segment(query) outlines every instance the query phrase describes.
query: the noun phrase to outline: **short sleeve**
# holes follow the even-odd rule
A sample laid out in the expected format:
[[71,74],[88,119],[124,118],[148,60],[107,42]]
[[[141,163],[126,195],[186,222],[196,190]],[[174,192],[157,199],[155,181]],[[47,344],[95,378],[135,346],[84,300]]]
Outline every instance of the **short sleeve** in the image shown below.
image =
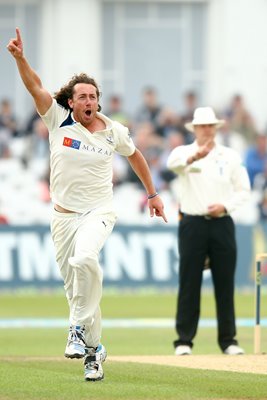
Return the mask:
[[60,105],[59,105],[55,99],[53,99],[53,101],[50,107],[46,113],[46,114],[40,116],[50,132],[52,132],[58,128],[61,124],[67,117],[69,114],[69,110],[66,109]]
[[125,156],[127,157],[132,155],[135,151],[135,146],[128,128],[117,122],[116,123],[115,121],[113,126],[116,132],[116,144],[115,151],[121,155]]
[[187,148],[184,146],[179,146],[175,148],[174,148],[170,154],[167,160],[167,168],[178,174],[183,171],[186,167],[187,165],[188,151],[184,150]]

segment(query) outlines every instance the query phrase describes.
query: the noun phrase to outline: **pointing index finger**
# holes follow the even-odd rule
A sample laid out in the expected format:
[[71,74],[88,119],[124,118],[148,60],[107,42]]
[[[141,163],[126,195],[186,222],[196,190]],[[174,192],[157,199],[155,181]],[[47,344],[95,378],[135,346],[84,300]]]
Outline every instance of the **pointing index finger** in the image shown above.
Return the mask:
[[16,29],[17,40],[20,42],[22,41],[20,31],[18,27]]

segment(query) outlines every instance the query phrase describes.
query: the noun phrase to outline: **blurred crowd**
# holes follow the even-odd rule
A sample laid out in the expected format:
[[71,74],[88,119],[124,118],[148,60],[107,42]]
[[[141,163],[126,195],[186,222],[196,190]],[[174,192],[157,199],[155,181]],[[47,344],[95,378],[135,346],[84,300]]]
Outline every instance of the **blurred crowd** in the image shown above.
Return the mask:
[[[49,149],[48,132],[41,119],[34,110],[25,123],[21,124],[13,110],[12,103],[7,99],[0,99],[0,177],[1,181],[0,200],[0,223],[21,225],[28,224],[49,224],[52,209],[49,194]],[[157,190],[161,193],[169,219],[176,221],[179,198],[179,179],[166,169],[166,160],[173,147],[191,143],[194,139],[192,134],[184,128],[184,123],[192,120],[194,109],[199,106],[197,93],[193,91],[185,92],[183,99],[183,109],[178,110],[160,102],[160,95],[154,87],[144,87],[140,96],[140,103],[130,116],[124,109],[123,99],[118,95],[114,94],[107,100],[107,104],[102,104],[103,113],[129,127],[134,142],[144,155],[149,165]],[[267,133],[259,130],[251,112],[247,109],[245,100],[242,95],[236,94],[229,100],[229,104],[216,112],[219,117],[225,119],[226,122],[217,135],[217,141],[238,151],[248,171],[253,191],[251,204],[235,216],[240,223],[251,224],[258,223],[262,226],[267,239]],[[114,198],[121,223],[138,223],[146,221],[146,195],[140,182],[132,171],[124,157],[116,156],[114,160]]]

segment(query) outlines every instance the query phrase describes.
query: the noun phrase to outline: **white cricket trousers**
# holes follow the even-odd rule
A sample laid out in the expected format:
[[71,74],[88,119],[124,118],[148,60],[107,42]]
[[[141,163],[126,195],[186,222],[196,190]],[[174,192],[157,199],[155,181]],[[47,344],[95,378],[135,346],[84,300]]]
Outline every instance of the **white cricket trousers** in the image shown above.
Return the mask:
[[103,206],[83,214],[75,213],[62,213],[55,210],[53,212],[51,223],[51,231],[56,253],[56,258],[64,283],[65,291],[69,306],[70,312],[69,318],[71,325],[85,325],[85,339],[87,347],[97,347],[100,342],[101,332],[101,315],[100,304],[102,293],[102,287],[103,273],[99,263],[99,254],[106,240],[112,231],[116,221],[116,216],[112,206]]

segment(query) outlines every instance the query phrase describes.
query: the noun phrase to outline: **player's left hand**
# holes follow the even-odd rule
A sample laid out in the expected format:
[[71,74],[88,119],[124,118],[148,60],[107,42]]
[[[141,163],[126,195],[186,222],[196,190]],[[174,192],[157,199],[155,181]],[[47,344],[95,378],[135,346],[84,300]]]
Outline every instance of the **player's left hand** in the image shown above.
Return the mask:
[[157,195],[157,196],[151,199],[148,199],[148,204],[150,212],[150,216],[152,217],[155,215],[158,217],[162,217],[163,219],[166,223],[168,222],[164,212],[164,206],[162,201],[159,195]]

